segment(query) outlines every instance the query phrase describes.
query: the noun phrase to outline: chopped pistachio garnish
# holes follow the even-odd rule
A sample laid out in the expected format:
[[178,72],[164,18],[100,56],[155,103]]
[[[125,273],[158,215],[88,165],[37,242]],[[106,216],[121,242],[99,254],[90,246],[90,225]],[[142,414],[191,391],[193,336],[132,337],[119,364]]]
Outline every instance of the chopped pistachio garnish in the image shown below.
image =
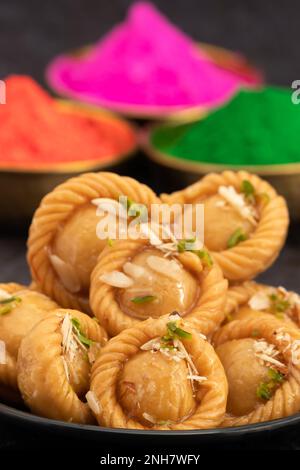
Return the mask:
[[252,184],[249,180],[244,180],[242,183],[241,191],[244,195],[245,199],[252,204],[260,204],[264,206],[269,203],[270,199],[270,196],[266,193],[265,192],[261,193],[257,193],[255,190],[254,186]]
[[205,250],[201,249],[203,250],[198,250],[195,252],[207,267],[211,267],[213,265],[213,261],[211,256],[207,250]]
[[14,296],[4,299],[0,300],[0,305],[8,304],[9,303],[14,302],[19,303],[21,302],[21,298],[16,296]]
[[157,297],[152,295],[145,295],[143,296],[138,296],[131,299],[131,303],[132,302],[136,304],[142,304],[152,302],[157,299]]
[[21,298],[16,296],[11,296],[11,297],[4,299],[0,300],[0,315],[4,315],[10,313],[17,304],[21,302]]
[[284,318],[283,313],[285,313],[291,306],[289,301],[274,293],[269,296],[271,303],[271,312],[276,316],[280,318]]
[[284,381],[285,377],[282,373],[272,368],[268,368],[268,374],[269,380],[265,382],[260,383],[256,391],[257,397],[263,400],[269,400],[272,396],[278,386]]
[[148,212],[147,208],[144,204],[138,203],[135,202],[129,199],[127,199],[127,212],[129,217],[134,217],[134,218],[138,217],[140,218],[140,222],[145,223],[148,221]]
[[270,196],[268,194],[264,192],[265,193],[260,193],[256,195],[256,199],[257,203],[262,205],[263,206],[267,205],[270,201]]
[[93,341],[86,337],[84,333],[82,332],[79,320],[75,318],[72,318],[71,321],[74,331],[75,329],[75,334],[76,334],[79,341],[83,344],[89,348],[93,343]]
[[227,243],[227,247],[229,248],[233,248],[234,247],[241,242],[247,240],[247,236],[243,231],[241,228],[238,228],[230,237]]
[[243,180],[242,184],[241,191],[244,195],[245,198],[252,203],[256,202],[255,201],[255,189],[251,182],[248,180]]
[[112,247],[113,245],[113,240],[110,238],[108,238],[107,242],[109,247]]
[[142,222],[147,222],[148,217],[148,213],[147,208],[144,204],[138,203],[137,203],[126,196],[121,196],[119,200],[121,204],[125,209],[126,210],[129,217],[140,217]]
[[267,383],[263,382],[261,382],[256,391],[257,397],[264,400],[268,400],[270,399],[272,395],[272,391],[269,388]]
[[179,322],[178,320],[176,321],[172,321],[167,323],[167,335],[163,336],[162,339],[163,342],[173,341],[175,339],[190,339],[192,338],[192,334],[184,330],[179,327]]
[[195,238],[192,239],[184,239],[179,241],[177,245],[177,249],[179,253],[182,253],[186,251],[196,251],[191,248],[191,245],[195,244],[196,240]]
[[194,243],[196,243],[196,239],[194,238],[192,239],[180,240],[177,244],[177,249],[179,253],[182,253],[186,251],[191,252],[197,255],[203,262],[207,267],[211,267],[213,265],[213,261],[210,255],[207,250],[201,249],[196,249],[192,248]]
[[260,336],[260,334],[259,330],[254,329],[251,334],[252,337],[256,337]]

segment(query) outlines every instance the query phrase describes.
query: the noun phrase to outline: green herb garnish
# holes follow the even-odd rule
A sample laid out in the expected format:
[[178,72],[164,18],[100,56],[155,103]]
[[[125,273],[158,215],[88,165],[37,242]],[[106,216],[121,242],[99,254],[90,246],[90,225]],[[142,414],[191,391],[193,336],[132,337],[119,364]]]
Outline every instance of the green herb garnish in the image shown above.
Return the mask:
[[89,347],[93,344],[93,341],[86,337],[84,333],[82,332],[79,320],[75,318],[72,318],[71,321],[72,324],[76,334],[80,342],[86,346]]
[[233,248],[234,247],[241,242],[247,240],[247,236],[243,231],[241,228],[238,228],[230,237],[227,243],[227,247],[229,248]]
[[269,368],[268,371],[269,381],[260,383],[256,391],[257,397],[263,400],[269,400],[280,383],[281,384],[284,380],[285,376],[280,372],[272,368]]
[[151,302],[157,299],[157,297],[152,295],[147,295],[143,296],[138,296],[132,299],[131,298],[131,302],[135,303],[136,304],[142,304]]

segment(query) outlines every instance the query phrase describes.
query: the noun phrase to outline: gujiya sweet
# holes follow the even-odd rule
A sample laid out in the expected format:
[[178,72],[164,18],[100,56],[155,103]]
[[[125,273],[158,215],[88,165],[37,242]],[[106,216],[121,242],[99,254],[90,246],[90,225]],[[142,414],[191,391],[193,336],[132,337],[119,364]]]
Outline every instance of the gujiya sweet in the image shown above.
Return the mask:
[[[6,293],[0,304],[0,325],[9,323],[14,344],[20,344],[16,368],[16,353],[12,362],[9,350],[0,338],[0,371],[7,370],[8,361],[13,363],[11,382],[0,389],[3,399],[21,399],[18,389],[17,380],[25,402],[32,412],[46,417],[82,423],[98,423],[103,426],[139,429],[195,429],[240,425],[287,416],[300,411],[299,336],[299,301],[297,295],[284,289],[261,285],[249,280],[270,265],[276,258],[285,238],[288,224],[288,215],[285,202],[268,183],[246,172],[226,172],[220,175],[211,174],[183,191],[161,198],[168,202],[204,202],[205,218],[205,246],[198,246],[197,239],[171,239],[165,241],[149,236],[147,240],[99,240],[95,233],[95,225],[100,219],[96,211],[100,200],[116,204],[119,196],[127,196],[126,219],[130,219],[130,207],[138,201],[147,207],[160,201],[150,189],[134,180],[107,173],[89,174],[67,181],[44,199],[34,217],[30,232],[28,259],[33,277],[34,307],[20,317],[17,313],[29,295],[20,302],[14,292],[24,288],[11,284],[2,287]],[[40,293],[42,292],[59,301],[66,309],[52,310],[58,306]],[[42,303],[44,312],[32,319],[32,311]],[[83,309],[92,314],[91,307],[98,320],[90,318],[73,307]],[[20,335],[15,341],[14,332],[25,326]],[[107,329],[111,338],[107,343],[107,335],[101,324]]]
[[107,243],[107,239],[101,238],[97,232],[97,226],[105,216],[97,210],[99,200],[118,204],[120,197],[126,198],[126,203],[142,205],[149,209],[152,203],[158,203],[159,200],[151,189],[129,177],[122,177],[116,174],[100,172],[84,174],[66,181],[56,188],[43,199],[32,220],[28,242],[28,261],[33,279],[41,290],[56,300],[61,306],[79,309],[90,313],[88,299],[91,272],[96,263],[99,254]]
[[161,194],[162,201],[170,204],[191,204],[191,214],[195,212],[195,204],[204,204],[204,236],[205,244],[221,267],[226,278],[231,281],[239,282],[251,279],[269,267],[277,257],[282,247],[286,237],[289,219],[286,203],[267,182],[255,175],[242,171],[237,172],[227,171],[220,174],[210,173],[198,182],[182,190],[169,195]]
[[276,287],[260,284],[252,281],[248,281],[237,285],[231,286],[228,291],[225,309],[226,317],[228,321],[245,318],[253,315],[260,316],[261,313],[272,315],[281,320],[293,326],[300,327],[300,298],[298,294],[294,292],[288,291],[282,286]]
[[258,316],[250,316],[241,320],[234,320],[218,330],[214,337],[214,344],[218,355],[224,367],[228,382],[229,388],[227,407],[227,414],[221,426],[236,426],[275,419],[291,415],[300,411],[300,330],[266,314],[262,314]]
[[91,278],[90,303],[92,310],[111,337],[147,318],[158,318],[171,312],[176,311],[198,330],[207,335],[215,331],[224,319],[223,307],[226,298],[227,284],[218,265],[213,263],[207,250],[189,246],[182,241],[164,242],[155,240],[155,244],[151,244],[151,239],[121,240],[111,246],[107,246],[100,255],[98,261]]
[[214,350],[205,337],[187,325],[184,320],[176,314],[154,320],[150,319],[139,323],[110,340],[100,353],[92,369],[91,388],[88,397],[88,401],[100,425],[117,428],[179,430],[217,427],[224,418],[227,396],[227,380],[222,366]]
[[0,398],[10,401],[20,401],[20,397],[17,382],[17,357],[19,348],[21,341],[34,325],[48,315],[50,311],[57,308],[57,304],[43,294],[30,290],[24,286],[12,282],[7,284],[0,284]]
[[94,422],[93,415],[86,403],[85,396],[89,389],[89,379],[91,365],[95,360],[101,348],[107,340],[106,333],[97,321],[78,311],[69,309],[56,309],[46,318],[37,324],[22,341],[18,357],[18,384],[25,403],[35,414],[55,419],[86,424]]

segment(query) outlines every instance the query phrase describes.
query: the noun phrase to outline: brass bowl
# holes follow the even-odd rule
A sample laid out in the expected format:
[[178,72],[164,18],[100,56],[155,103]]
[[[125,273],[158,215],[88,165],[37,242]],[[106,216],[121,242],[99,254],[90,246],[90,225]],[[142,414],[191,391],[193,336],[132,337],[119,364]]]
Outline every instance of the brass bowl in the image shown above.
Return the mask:
[[[49,86],[60,96],[82,102],[89,102],[96,106],[100,106],[103,108],[109,109],[130,119],[154,120],[168,120],[173,121],[188,122],[205,117],[211,109],[203,106],[184,107],[180,106],[177,109],[168,107],[155,107],[118,103],[110,101],[100,103],[96,98],[94,102],[83,95],[76,94],[76,96],[62,85],[54,84],[51,79],[51,66],[56,61],[57,56],[48,66],[46,70],[46,80]],[[263,83],[263,75],[260,70],[256,69],[243,55],[220,47],[204,43],[195,44],[218,66],[243,77],[248,77],[253,82],[252,87],[255,84],[259,86]],[[58,57],[64,56],[79,60],[88,55],[93,45],[87,45],[75,50],[66,52]]]
[[201,162],[187,161],[167,154],[158,150],[151,144],[150,137],[152,130],[157,126],[153,126],[140,133],[140,144],[143,150],[153,163],[157,171],[157,177],[163,181],[167,178],[171,192],[185,187],[197,181],[207,174],[213,172],[221,172],[227,170],[244,170],[258,175],[267,180],[287,201],[291,218],[296,221],[300,221],[300,163],[292,163],[272,165],[241,165],[237,166],[222,164],[213,164]]
[[0,166],[0,215],[2,227],[20,227],[29,222],[42,197],[52,190],[55,187],[67,179],[85,172],[104,171],[113,171],[119,173],[127,173],[126,169],[128,164],[128,160],[133,156],[137,149],[137,135],[134,126],[106,111],[102,111],[91,107],[63,100],[57,100],[57,105],[62,112],[74,112],[82,114],[90,118],[101,121],[105,120],[120,121],[132,134],[132,145],[127,149],[125,153],[118,155],[108,155],[107,158],[102,158],[98,160],[87,160],[64,163],[58,163],[43,165],[31,168],[27,166],[23,168],[4,165]]

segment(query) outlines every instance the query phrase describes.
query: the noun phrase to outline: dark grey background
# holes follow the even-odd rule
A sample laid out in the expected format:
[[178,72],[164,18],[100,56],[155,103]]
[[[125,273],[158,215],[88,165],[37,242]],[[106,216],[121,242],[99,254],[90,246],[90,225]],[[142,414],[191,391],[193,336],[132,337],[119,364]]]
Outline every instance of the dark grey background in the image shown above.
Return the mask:
[[[300,57],[299,50],[300,28],[300,0],[275,0],[271,1],[253,0],[168,0],[170,1],[154,1],[168,17],[197,40],[204,41],[243,52],[264,71],[268,82],[288,86],[296,79],[300,79]],[[64,50],[71,49],[93,42],[106,32],[118,21],[122,20],[131,1],[121,0],[51,0],[0,0],[0,80],[12,73],[24,73],[32,75],[42,83],[45,66],[54,55]],[[25,250],[26,228],[21,232],[11,232],[3,220],[0,220],[0,281],[13,281],[25,282],[29,280],[25,259]],[[299,290],[299,275],[300,255],[298,235],[300,226],[294,225],[290,232],[288,243],[276,264],[263,276],[263,280],[276,284],[282,284],[291,289]],[[59,446],[59,441],[31,433],[24,433],[16,428],[0,423],[0,448],[16,449],[23,448],[33,449],[39,446]],[[243,448],[300,448],[300,438],[290,433],[281,433],[279,437],[243,443]],[[155,181],[141,170],[140,178],[155,187]],[[168,189],[166,180],[164,190]]]

